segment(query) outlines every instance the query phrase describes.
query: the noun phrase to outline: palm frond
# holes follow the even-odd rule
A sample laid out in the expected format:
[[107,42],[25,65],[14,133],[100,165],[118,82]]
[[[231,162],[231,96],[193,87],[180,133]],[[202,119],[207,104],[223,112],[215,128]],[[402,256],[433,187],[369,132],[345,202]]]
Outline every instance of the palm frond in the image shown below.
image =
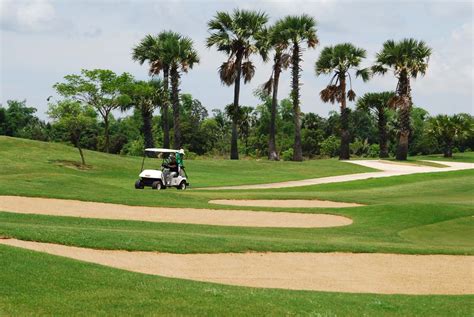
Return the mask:
[[274,77],[273,79],[273,74],[272,74],[268,81],[264,83],[261,87],[261,89],[266,95],[270,95],[272,93],[273,87]]
[[236,66],[235,59],[229,59],[222,64],[219,69],[219,73],[222,83],[229,86],[233,84],[237,76]]
[[242,76],[244,79],[244,83],[249,83],[255,74],[255,67],[251,61],[245,61],[247,62],[243,62],[241,68],[242,66]]
[[354,101],[356,97],[356,96],[355,92],[351,89],[347,92],[347,97],[349,101]]

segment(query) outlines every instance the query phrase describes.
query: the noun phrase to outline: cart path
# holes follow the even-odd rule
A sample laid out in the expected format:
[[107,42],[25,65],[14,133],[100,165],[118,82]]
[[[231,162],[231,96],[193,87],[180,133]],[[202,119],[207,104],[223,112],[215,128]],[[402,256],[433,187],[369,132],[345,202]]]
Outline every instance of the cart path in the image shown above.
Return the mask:
[[226,190],[261,189],[271,189],[293,187],[343,182],[366,179],[405,175],[423,173],[444,172],[470,169],[474,169],[474,163],[451,162],[445,161],[425,161],[444,165],[447,167],[435,167],[418,165],[411,163],[403,163],[379,160],[356,160],[352,161],[344,161],[350,163],[360,165],[379,170],[376,172],[361,173],[326,177],[275,183],[248,185],[196,188],[200,190]]
[[352,220],[346,217],[336,215],[324,214],[252,211],[236,210],[223,210],[188,208],[149,207],[141,206],[133,206],[114,204],[57,199],[14,196],[0,196],[0,211],[28,214],[36,214],[58,216],[65,216],[89,218],[142,221],[209,225],[251,227],[301,228],[313,228],[332,227],[350,225]]
[[430,255],[414,255],[370,253],[237,253],[211,254],[176,254],[151,252],[98,250],[45,243],[24,241],[13,239],[0,239],[0,244],[17,247],[99,264],[130,271],[161,276],[233,285],[267,288],[360,293],[397,294],[436,294],[451,295],[474,294],[474,256]]

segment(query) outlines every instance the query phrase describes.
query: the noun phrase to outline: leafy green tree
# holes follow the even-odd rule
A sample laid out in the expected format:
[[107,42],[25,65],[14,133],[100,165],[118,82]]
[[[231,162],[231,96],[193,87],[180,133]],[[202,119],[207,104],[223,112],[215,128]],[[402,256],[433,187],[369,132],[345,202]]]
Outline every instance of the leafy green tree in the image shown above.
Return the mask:
[[[352,88],[352,83],[350,71],[355,70],[356,76],[361,76],[364,81],[369,80],[369,73],[367,69],[359,69],[360,62],[366,57],[366,50],[356,47],[350,43],[337,44],[339,45],[325,47],[322,51],[320,56],[315,65],[315,71],[317,76],[324,74],[333,74],[329,84],[320,92],[320,96],[323,102],[340,103],[341,121],[341,145],[339,159],[346,160],[350,158],[350,150],[349,146],[351,139],[349,131],[349,115],[346,103],[346,95],[350,102],[355,100],[356,95]],[[349,79],[350,90],[346,92],[347,78]]]
[[[250,82],[255,73],[255,67],[250,59],[251,55],[258,52],[266,60],[266,51],[258,40],[260,38],[268,19],[266,14],[259,12],[244,10],[234,10],[232,14],[225,12],[218,12],[213,19],[208,22],[208,28],[211,34],[207,39],[207,47],[215,46],[217,50],[228,54],[228,59],[220,67],[219,72],[222,83],[228,86],[234,85],[234,99],[233,104],[235,108],[239,108],[240,82],[241,76],[244,80],[244,84]],[[233,120],[232,125],[231,154],[231,159],[239,159],[238,146],[238,123]]]
[[321,143],[324,139],[324,130],[323,130],[325,123],[323,118],[313,113],[308,113],[304,115],[302,122],[302,146],[304,155],[311,157],[320,154],[320,149]]
[[410,114],[412,106],[410,78],[415,78],[426,73],[429,58],[431,54],[431,49],[422,41],[418,41],[414,39],[404,39],[396,43],[394,40],[389,40],[384,43],[381,51],[377,54],[375,63],[372,67],[372,73],[384,75],[388,70],[392,70],[398,81],[396,89],[396,96],[390,100],[391,106],[399,110],[399,137],[396,156],[397,160],[406,160],[408,155],[410,128]]
[[86,164],[81,144],[82,139],[86,130],[95,124],[96,120],[96,114],[93,107],[89,105],[85,105],[78,101],[72,100],[64,100],[54,104],[49,104],[48,116],[59,126],[67,132],[70,142],[78,149],[81,159],[82,165]]
[[316,23],[313,18],[305,14],[298,16],[287,16],[277,21],[274,26],[275,32],[281,35],[281,40],[286,43],[291,48],[291,53],[292,90],[291,95],[293,103],[294,134],[293,157],[293,161],[302,161],[303,159],[302,153],[301,134],[300,91],[300,74],[302,58],[302,46],[305,41],[308,48],[314,48],[318,43],[318,39],[316,35]]
[[357,104],[356,103],[358,109],[362,109],[366,111],[370,111],[374,114],[377,119],[378,126],[379,144],[379,158],[386,158],[389,156],[388,149],[387,112],[389,108],[389,101],[396,95],[392,92],[382,92],[380,93],[366,93],[363,97],[358,99]]
[[474,135],[474,121],[473,117],[467,114],[461,114],[452,116],[440,115],[429,119],[429,126],[428,130],[430,134],[436,138],[443,150],[444,156],[448,158],[452,157],[453,148],[462,141]]
[[124,111],[133,107],[141,113],[143,123],[144,147],[149,148],[154,147],[153,130],[152,122],[154,110],[160,105],[163,104],[164,94],[163,81],[156,79],[155,80],[145,81],[136,81],[130,84],[123,90],[126,95],[127,99],[123,101],[122,110]]
[[[215,141],[215,135],[218,131],[205,130],[203,126],[204,123],[208,117],[208,111],[199,100],[193,98],[191,94],[182,94],[181,97],[181,106],[180,106],[182,122],[182,139],[183,147],[192,152],[201,155],[208,151]],[[211,123],[208,122],[206,128],[210,127]]]
[[31,125],[39,123],[39,119],[33,114],[36,112],[36,108],[32,107],[28,107],[26,104],[26,100],[21,101],[15,100],[7,100],[7,109],[0,107],[0,134],[17,137],[20,136],[22,129]]
[[1,106],[1,103],[0,105],[0,135],[6,135],[6,134],[7,116],[6,109]]
[[53,86],[60,95],[64,97],[69,98],[88,104],[98,111],[104,122],[105,146],[105,152],[109,152],[109,123],[110,115],[113,110],[118,109],[123,105],[123,100],[122,91],[124,87],[130,83],[133,79],[131,75],[127,73],[120,75],[115,74],[113,71],[100,69],[89,70],[83,69],[80,75],[75,74],[64,76],[65,83],[57,83]]

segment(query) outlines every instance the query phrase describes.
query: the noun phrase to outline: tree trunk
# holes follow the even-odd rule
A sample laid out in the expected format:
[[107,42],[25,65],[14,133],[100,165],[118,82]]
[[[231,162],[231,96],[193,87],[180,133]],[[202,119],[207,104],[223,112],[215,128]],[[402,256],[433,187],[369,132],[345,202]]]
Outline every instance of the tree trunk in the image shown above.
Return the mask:
[[402,102],[400,103],[399,116],[399,124],[400,128],[399,135],[399,142],[398,142],[396,158],[398,160],[407,160],[409,145],[409,139],[411,127],[410,126],[411,101],[410,90],[410,84],[408,74],[406,71],[402,71],[400,75],[397,94],[402,98]]
[[175,149],[181,149],[181,139],[180,120],[179,97],[179,80],[180,76],[176,65],[171,66],[171,85],[172,93],[171,100],[172,98],[173,116],[173,128],[174,134],[173,145]]
[[[239,105],[240,84],[241,74],[241,67],[243,54],[240,50],[237,54],[236,58],[237,72],[234,84],[234,100],[233,104],[235,113],[238,113]],[[231,148],[230,159],[235,160],[239,160],[238,145],[238,129],[237,131],[238,124],[237,119],[237,115],[233,115],[232,120],[232,129]]]
[[340,87],[342,94],[340,102],[341,106],[340,105],[341,117],[341,138],[340,151],[339,160],[350,160],[350,144],[349,121],[349,111],[346,104],[346,80],[345,73],[342,73],[339,75]]
[[163,83],[165,99],[163,103],[162,109],[161,114],[162,112],[162,119],[161,117],[163,132],[163,147],[166,148],[170,148],[169,127],[168,115],[169,103],[169,69],[164,67],[163,72]]
[[80,145],[81,134],[80,129],[74,129],[74,130],[70,132],[69,137],[71,142],[78,150],[81,158],[81,162],[83,166],[86,165],[84,155]]
[[380,158],[386,158],[390,155],[388,155],[388,151],[387,138],[388,140],[387,131],[387,120],[384,107],[380,107],[377,111],[378,111],[378,119],[379,141],[379,146],[380,150],[379,155]]
[[105,144],[105,152],[108,153],[109,153],[110,142],[109,129],[109,114],[107,111],[103,117],[104,122]]
[[301,138],[301,120],[300,116],[299,93],[299,81],[300,73],[299,75],[300,68],[299,64],[301,59],[300,54],[300,49],[297,42],[293,44],[292,63],[292,90],[291,95],[293,103],[294,126],[295,132],[294,138],[293,155],[293,161],[303,161],[302,149]]
[[78,144],[77,147],[81,158],[81,162],[84,167],[86,164],[83,152],[80,146]]
[[272,92],[271,116],[270,121],[270,127],[269,136],[268,159],[271,160],[278,161],[279,158],[276,147],[276,117],[278,101],[278,91],[279,79],[281,71],[281,67],[280,63],[281,53],[277,53],[275,57],[274,74]]
[[144,142],[145,148],[153,148],[154,146],[154,142],[152,128],[152,112],[145,106],[143,106],[141,110],[143,123],[143,128]]
[[451,144],[447,144],[445,147],[444,152],[444,157],[447,158],[452,158],[452,146]]

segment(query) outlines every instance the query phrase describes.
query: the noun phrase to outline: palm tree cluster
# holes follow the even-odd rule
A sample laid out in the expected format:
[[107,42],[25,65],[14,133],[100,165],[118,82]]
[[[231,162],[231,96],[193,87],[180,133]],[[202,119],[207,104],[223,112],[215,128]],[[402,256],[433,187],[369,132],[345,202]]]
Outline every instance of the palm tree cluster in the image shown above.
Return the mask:
[[[162,85],[157,85],[162,91],[157,93],[161,108],[164,139],[163,145],[166,149],[170,147],[169,125],[168,115],[170,100],[172,105],[173,115],[173,129],[174,133],[173,144],[174,148],[181,148],[181,142],[180,116],[179,105],[179,89],[181,74],[186,72],[199,62],[199,56],[193,46],[193,42],[190,38],[171,31],[164,31],[155,36],[148,35],[134,48],[132,58],[142,64],[147,61],[149,65],[149,72],[150,76],[155,77],[162,74],[163,78]],[[171,79],[171,97],[169,93],[170,77]]]
[[[264,12],[237,9],[231,12],[219,12],[207,23],[209,34],[206,40],[207,47],[214,47],[225,54],[226,58],[217,72],[223,85],[233,86],[234,94],[233,103],[229,108],[233,114],[241,114],[239,99],[242,79],[245,85],[254,77],[256,70],[252,57],[257,54],[266,62],[271,54],[273,65],[269,80],[262,85],[261,90],[271,98],[272,103],[268,142],[268,159],[273,160],[280,160],[276,146],[276,125],[275,120],[278,102],[278,87],[281,74],[285,69],[291,68],[291,96],[294,126],[293,161],[302,161],[300,93],[303,53],[305,49],[314,49],[319,42],[315,19],[305,14],[297,16],[287,16],[278,20],[271,26],[267,25],[269,18]],[[399,138],[396,158],[400,160],[407,158],[410,129],[410,112],[412,107],[410,79],[425,74],[431,50],[424,42],[411,39],[405,39],[398,42],[391,40],[385,42],[373,66],[362,69],[361,65],[367,54],[365,50],[350,43],[345,43],[324,47],[315,64],[316,76],[331,75],[329,83],[319,94],[322,102],[340,104],[340,159],[349,159],[351,137],[348,126],[349,109],[347,103],[355,101],[356,95],[352,86],[352,80],[359,76],[364,82],[377,73],[383,75],[391,69],[398,81],[394,94],[389,92],[364,96],[357,104],[360,109],[376,111],[379,118],[380,148],[380,157],[388,157],[384,111],[388,107],[397,109],[399,120]],[[173,146],[177,148],[181,147],[179,84],[181,76],[200,61],[191,39],[171,31],[164,31],[155,36],[147,35],[133,50],[133,59],[141,64],[148,62],[150,75],[154,77],[162,75],[159,97],[148,112],[159,106],[161,110],[164,148],[170,146],[168,111],[171,104],[173,115]],[[238,159],[239,115],[231,115],[232,125],[230,159]]]

